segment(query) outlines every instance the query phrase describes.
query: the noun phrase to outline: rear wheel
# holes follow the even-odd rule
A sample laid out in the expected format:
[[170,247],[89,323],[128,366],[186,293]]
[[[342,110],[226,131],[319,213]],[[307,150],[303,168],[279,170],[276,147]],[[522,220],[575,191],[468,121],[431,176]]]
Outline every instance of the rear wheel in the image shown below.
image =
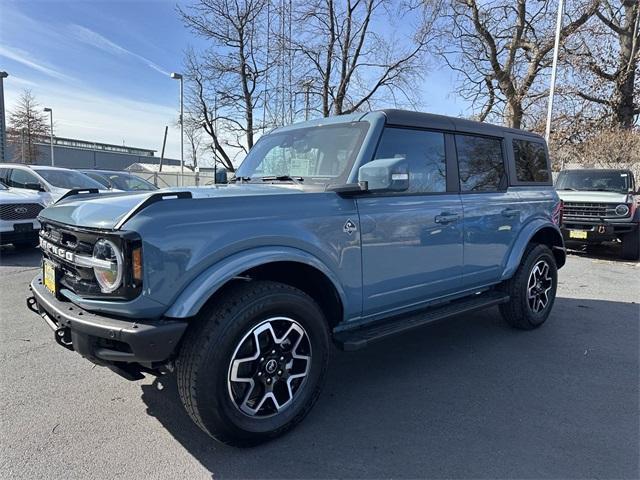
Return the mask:
[[637,230],[633,232],[625,234],[622,238],[622,258],[636,261],[640,259],[640,225]]
[[329,336],[325,320],[319,307],[307,294],[290,286],[274,282],[257,281],[242,284],[225,293],[222,299],[201,315],[196,324],[188,333],[177,361],[177,380],[180,396],[188,413],[199,427],[221,442],[238,446],[248,446],[257,444],[282,434],[301,421],[310,410],[318,397],[328,363]]
[[510,302],[500,305],[500,311],[503,317],[511,326],[521,329],[531,329],[536,328],[543,324],[549,315],[555,300],[557,285],[557,268],[554,255],[547,245],[531,244],[524,253],[520,266],[512,278],[505,282],[502,288],[510,297]]

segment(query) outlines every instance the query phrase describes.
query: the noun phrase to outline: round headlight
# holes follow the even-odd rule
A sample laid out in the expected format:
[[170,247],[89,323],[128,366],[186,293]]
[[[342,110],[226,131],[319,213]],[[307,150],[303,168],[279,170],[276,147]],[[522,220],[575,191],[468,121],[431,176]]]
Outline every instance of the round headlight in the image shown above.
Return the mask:
[[93,251],[93,257],[96,261],[93,270],[97,281],[103,293],[110,293],[118,289],[122,283],[123,273],[123,256],[117,245],[110,241],[105,239],[101,239],[96,242]]
[[616,215],[620,216],[624,216],[628,215],[629,211],[629,207],[625,204],[621,204],[616,206],[615,211]]

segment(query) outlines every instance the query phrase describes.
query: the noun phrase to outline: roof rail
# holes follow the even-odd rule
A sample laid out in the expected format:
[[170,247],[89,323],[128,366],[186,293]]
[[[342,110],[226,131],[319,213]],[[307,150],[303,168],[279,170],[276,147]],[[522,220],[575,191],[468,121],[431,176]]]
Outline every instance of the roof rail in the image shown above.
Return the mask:
[[72,189],[67,192],[63,195],[55,202],[54,203],[56,204],[67,198],[75,195],[88,193],[91,194],[97,194],[99,193],[99,189],[95,188],[78,188],[76,189]]
[[151,193],[146,197],[124,216],[122,217],[114,227],[115,230],[119,230],[125,223],[141,211],[150,205],[157,202],[172,199],[191,199],[193,194],[189,191],[175,192],[161,192]]

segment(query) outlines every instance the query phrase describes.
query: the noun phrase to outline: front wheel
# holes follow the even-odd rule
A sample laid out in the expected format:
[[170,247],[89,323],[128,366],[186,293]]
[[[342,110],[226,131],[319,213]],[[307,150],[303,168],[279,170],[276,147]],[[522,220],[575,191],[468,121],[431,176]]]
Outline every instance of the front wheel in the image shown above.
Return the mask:
[[237,446],[248,446],[257,444],[282,434],[301,421],[310,410],[318,397],[328,363],[329,339],[326,321],[318,305],[305,293],[288,285],[265,281],[256,281],[241,284],[224,293],[221,299],[200,315],[192,329],[188,332],[176,363],[178,389],[184,406],[195,423],[207,433],[221,442]]
[[550,313],[554,303],[557,289],[557,268],[554,255],[547,245],[531,244],[525,252],[520,265],[514,276],[503,284],[502,289],[511,296],[509,302],[500,305],[500,311],[503,317],[511,326],[521,329],[530,329],[537,328],[545,322]]
[[628,260],[636,261],[640,259],[640,225],[637,230],[633,232],[625,234],[622,238],[622,258]]

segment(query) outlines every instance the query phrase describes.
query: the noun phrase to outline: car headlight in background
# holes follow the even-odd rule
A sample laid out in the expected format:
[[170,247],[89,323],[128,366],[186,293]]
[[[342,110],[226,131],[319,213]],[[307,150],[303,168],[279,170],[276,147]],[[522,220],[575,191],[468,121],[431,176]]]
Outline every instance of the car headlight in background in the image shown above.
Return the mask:
[[122,253],[116,244],[111,241],[104,239],[100,239],[95,243],[93,251],[94,266],[93,269],[95,277],[103,293],[111,293],[118,289],[122,283],[124,265]]
[[629,211],[629,207],[625,204],[620,204],[616,206],[615,211],[616,215],[620,216],[624,216],[628,215]]

